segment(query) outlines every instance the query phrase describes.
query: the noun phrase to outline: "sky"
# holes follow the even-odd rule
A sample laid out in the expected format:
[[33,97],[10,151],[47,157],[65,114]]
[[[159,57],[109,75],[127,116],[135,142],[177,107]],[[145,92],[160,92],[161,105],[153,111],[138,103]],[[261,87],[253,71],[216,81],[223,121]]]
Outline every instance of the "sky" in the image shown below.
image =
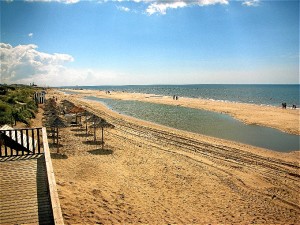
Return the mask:
[[1,76],[0,83],[33,83],[44,86],[95,85],[125,85],[170,84],[299,84],[299,1],[259,0],[118,0],[23,0],[1,0],[0,6],[1,20],[1,38],[0,42],[1,60]]

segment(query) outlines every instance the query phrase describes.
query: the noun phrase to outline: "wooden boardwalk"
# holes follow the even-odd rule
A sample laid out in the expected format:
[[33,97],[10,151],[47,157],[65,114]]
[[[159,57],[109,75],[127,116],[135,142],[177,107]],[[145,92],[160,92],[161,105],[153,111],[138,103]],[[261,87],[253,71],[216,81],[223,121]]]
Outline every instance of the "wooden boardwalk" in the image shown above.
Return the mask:
[[46,128],[31,128],[13,129],[9,128],[5,129],[0,129],[0,224],[49,224],[62,225],[64,224],[58,196],[53,168],[48,144]]
[[0,158],[0,214],[0,224],[27,224],[31,223],[38,224],[54,224],[52,209],[48,185],[45,162],[45,154],[37,154],[39,155],[15,156]]

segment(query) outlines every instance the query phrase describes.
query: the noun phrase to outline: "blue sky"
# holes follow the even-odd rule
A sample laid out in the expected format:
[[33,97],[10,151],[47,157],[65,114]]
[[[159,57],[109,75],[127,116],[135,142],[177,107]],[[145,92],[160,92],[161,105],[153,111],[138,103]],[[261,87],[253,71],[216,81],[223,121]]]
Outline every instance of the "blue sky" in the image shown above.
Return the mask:
[[299,83],[299,1],[269,1],[253,0],[249,1],[209,0],[178,1],[146,0],[118,1],[42,0],[14,1],[1,1],[1,83],[36,83],[42,85],[58,86],[63,85],[115,85],[138,84],[160,84],[243,83]]

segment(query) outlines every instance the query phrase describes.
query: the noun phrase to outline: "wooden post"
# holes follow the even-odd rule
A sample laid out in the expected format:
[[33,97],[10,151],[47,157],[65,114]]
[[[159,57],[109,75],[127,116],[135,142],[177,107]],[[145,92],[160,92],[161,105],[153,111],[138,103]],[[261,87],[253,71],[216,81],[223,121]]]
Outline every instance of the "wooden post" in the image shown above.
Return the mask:
[[59,130],[57,126],[57,153],[59,153],[59,131],[58,133]]
[[55,143],[55,136],[54,138],[55,128],[51,127],[52,133],[53,147]]
[[[16,143],[20,143],[18,141],[18,134],[17,130],[14,130],[15,139]],[[19,153],[19,151],[17,148],[16,150],[16,154],[18,157]]]
[[[20,136],[21,140],[21,145],[24,146],[23,137],[23,131],[25,130],[20,130],[21,134],[21,138]],[[22,151],[22,155],[24,155],[24,151]]]
[[35,143],[34,139],[35,141],[34,134],[34,129],[32,129],[32,146],[33,154],[35,154],[35,148],[34,141]]
[[26,139],[27,147],[28,153],[30,149],[29,144],[29,133],[27,128],[26,131]]
[[85,112],[85,116],[86,130],[86,137],[87,135],[88,128],[87,125],[87,112]]
[[104,148],[104,128],[102,126],[102,151]]
[[40,154],[41,153],[40,148],[40,132],[39,134],[40,128],[37,128],[37,140],[38,150],[38,154]]

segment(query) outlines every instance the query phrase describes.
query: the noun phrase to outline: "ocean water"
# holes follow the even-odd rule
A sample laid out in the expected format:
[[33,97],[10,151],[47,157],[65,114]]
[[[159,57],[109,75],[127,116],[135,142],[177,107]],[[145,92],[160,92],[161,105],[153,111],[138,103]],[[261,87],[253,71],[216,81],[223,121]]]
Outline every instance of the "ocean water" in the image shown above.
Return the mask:
[[185,97],[209,99],[222,101],[239,102],[263,105],[281,106],[281,103],[286,102],[289,108],[295,103],[299,109],[300,102],[299,97],[300,85],[222,85],[202,84],[200,85],[140,85],[118,86],[87,86],[65,87],[62,88],[77,88],[99,90],[122,91],[134,93],[143,93],[170,96],[177,95],[180,97]]
[[85,98],[92,100],[98,101],[105,104],[110,108],[120,113],[124,114],[144,120],[171,127],[178,129],[206,135],[219,138],[230,140],[282,152],[287,152],[295,150],[299,150],[299,136],[289,134],[270,128],[254,125],[247,125],[240,122],[227,115],[208,111],[177,106],[158,104],[136,101],[129,101],[99,98],[91,96]]

